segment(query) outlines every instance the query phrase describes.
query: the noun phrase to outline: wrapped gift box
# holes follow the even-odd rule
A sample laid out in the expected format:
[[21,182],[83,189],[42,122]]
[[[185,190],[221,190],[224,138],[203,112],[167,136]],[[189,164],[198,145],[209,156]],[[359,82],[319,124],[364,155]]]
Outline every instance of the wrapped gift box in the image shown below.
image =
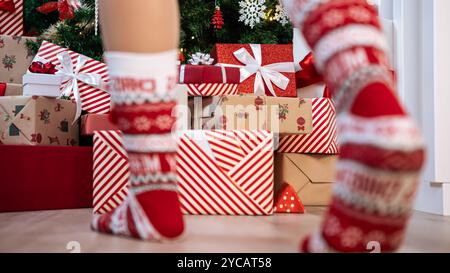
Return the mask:
[[299,135],[300,134],[281,135],[277,149],[277,152],[282,153],[293,153],[316,154],[337,154],[339,153],[337,141],[336,124],[336,113],[334,105],[331,99],[325,98],[317,98],[311,99],[312,105],[312,133]]
[[61,96],[61,92],[60,88],[62,83],[62,76],[49,74],[28,73],[23,75],[23,95],[27,95],[31,96],[36,95],[36,96],[59,97]]
[[179,68],[179,84],[192,84],[207,83],[240,84],[240,72],[239,68],[227,67],[208,65],[181,65]]
[[130,173],[128,157],[122,143],[122,137],[120,131],[96,131],[94,134],[93,162],[94,166],[93,177],[93,201],[94,213],[103,214],[111,211],[122,203],[125,199],[128,193],[128,181],[130,177]]
[[329,204],[331,200],[332,190],[333,184],[335,180],[335,166],[338,156],[332,155],[317,155],[295,154],[275,154],[275,191],[277,192],[287,183],[293,187],[304,206],[324,206]]
[[23,19],[23,7],[24,3],[23,0],[7,0],[2,2],[2,8],[0,8],[0,34],[18,36],[23,35],[24,30]]
[[110,114],[86,114],[81,117],[81,122],[80,135],[85,136],[93,136],[95,131],[116,131],[119,129],[118,128],[111,120]]
[[[241,81],[238,92],[242,94],[249,93],[257,95],[264,95],[282,97],[297,97],[296,87],[295,70],[292,44],[283,45],[279,44],[275,45],[263,44],[216,44],[212,51],[212,55],[215,59],[218,65],[228,67],[237,67],[241,69]],[[260,68],[264,67],[263,74]]]
[[0,97],[5,96],[21,96],[23,93],[23,88],[22,84],[4,83],[0,83]]
[[237,84],[209,83],[202,83],[198,84],[186,84],[187,89],[188,93],[189,96],[200,97],[206,97],[226,95],[234,95],[238,94],[238,89],[239,85]]
[[214,114],[218,128],[229,130],[237,129],[242,130],[268,130],[275,133],[284,134],[308,134],[312,132],[312,101],[308,99],[274,97],[262,96],[243,95],[239,96],[223,96]]
[[12,36],[4,35],[0,35],[0,82],[9,83],[22,84],[22,77],[26,72],[34,57],[30,51],[26,46],[26,40],[34,40],[37,38],[30,37]]
[[200,215],[269,215],[273,213],[273,135],[266,131],[185,131],[180,138],[177,157],[177,169],[179,193],[182,210],[185,214]]
[[30,211],[39,210],[65,209],[88,208],[92,206],[92,147],[86,147],[26,146],[0,145],[0,189],[0,212]]
[[[99,82],[97,86],[78,80],[77,85],[80,97],[81,109],[89,113],[98,114],[110,113],[111,99],[109,94],[105,90],[105,86],[109,79],[107,68],[106,64],[95,60],[65,48],[56,45],[46,41],[43,41],[34,60],[34,61],[49,62],[53,63],[58,70],[67,72],[71,70],[79,76],[83,74],[91,74],[84,78],[92,80],[96,77]],[[69,63],[61,64],[60,59],[66,52],[71,57],[67,59]],[[71,98],[77,100],[76,95],[72,89]],[[67,81],[64,81],[62,88],[63,90],[66,84],[71,84]]]
[[68,146],[74,146],[78,145],[78,123],[72,123],[76,110],[76,106],[72,101],[52,98],[23,96],[12,96],[10,97],[0,97],[0,143],[5,144],[47,145]]

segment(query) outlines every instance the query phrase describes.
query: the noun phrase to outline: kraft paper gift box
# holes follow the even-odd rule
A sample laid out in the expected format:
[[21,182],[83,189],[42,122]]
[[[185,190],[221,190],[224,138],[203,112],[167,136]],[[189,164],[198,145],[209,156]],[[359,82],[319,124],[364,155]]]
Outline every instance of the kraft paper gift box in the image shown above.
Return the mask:
[[336,111],[332,100],[327,98],[315,98],[310,100],[312,104],[312,131],[308,134],[291,134],[281,135],[277,147],[277,153],[293,153],[316,154],[338,154],[339,152],[337,140],[336,119]]
[[22,84],[4,83],[0,83],[0,97],[5,96],[21,96],[23,93],[23,88]]
[[28,37],[0,35],[0,82],[9,83],[22,84],[22,79],[23,75],[27,72],[28,68],[32,61],[34,57],[30,50],[26,46],[26,40],[34,40],[37,38]]
[[236,129],[243,130],[266,130],[280,134],[307,134],[312,132],[312,102],[308,99],[244,95],[239,96],[223,96],[214,114],[215,119],[218,124],[219,128],[230,130]]
[[68,146],[74,146],[78,145],[78,122],[72,124],[76,111],[76,106],[72,101],[59,99],[32,96],[11,96],[9,97],[0,97],[0,143],[4,144],[45,145]]
[[334,155],[318,155],[296,154],[275,154],[275,193],[286,183],[287,183],[293,187],[304,206],[328,206],[331,200],[332,189],[335,179],[335,166],[338,156]]
[[182,133],[179,141],[177,157],[177,172],[180,203],[183,213],[194,215],[269,215],[273,213],[273,134],[266,131],[222,131],[186,131]]

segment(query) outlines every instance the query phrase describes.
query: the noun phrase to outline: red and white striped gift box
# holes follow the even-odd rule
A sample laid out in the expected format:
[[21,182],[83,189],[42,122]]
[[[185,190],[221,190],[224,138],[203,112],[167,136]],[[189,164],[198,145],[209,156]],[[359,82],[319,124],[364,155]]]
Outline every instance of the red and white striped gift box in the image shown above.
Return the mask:
[[185,131],[180,138],[177,157],[177,170],[180,199],[183,213],[194,215],[269,215],[273,213],[274,170],[273,165],[273,134],[266,131]]
[[123,145],[121,131],[95,131],[94,136],[93,161],[94,165],[93,178],[94,182],[93,187],[93,201],[94,213],[104,214],[111,211],[122,203],[126,198],[128,191],[128,182],[130,177],[130,173],[128,157]]
[[2,2],[6,7],[6,2],[11,2],[15,5],[13,10],[8,10],[0,8],[0,34],[4,35],[8,35],[19,36],[23,35],[24,30],[23,21],[23,0],[8,0]]
[[216,83],[204,83],[202,84],[185,84],[188,88],[188,95],[191,96],[201,96],[205,97],[212,96],[233,95],[237,95],[238,91],[239,84]]
[[[105,114],[110,112],[111,104],[111,99],[109,94],[103,90],[102,90],[79,81],[78,85],[81,99],[82,109],[87,112],[93,114]],[[37,59],[42,58],[58,66],[60,65],[57,55],[65,51],[69,52],[75,69],[77,62],[77,58],[80,54],[46,41],[43,42],[35,58]],[[80,70],[79,73],[94,73],[99,74],[104,82],[109,82],[109,77],[106,64],[90,58]]]
[[317,98],[312,100],[312,106],[313,130],[311,134],[295,135],[290,135],[282,136],[280,139],[277,151],[279,153],[317,154],[338,154],[338,150],[336,130],[336,111],[332,100],[327,98]]

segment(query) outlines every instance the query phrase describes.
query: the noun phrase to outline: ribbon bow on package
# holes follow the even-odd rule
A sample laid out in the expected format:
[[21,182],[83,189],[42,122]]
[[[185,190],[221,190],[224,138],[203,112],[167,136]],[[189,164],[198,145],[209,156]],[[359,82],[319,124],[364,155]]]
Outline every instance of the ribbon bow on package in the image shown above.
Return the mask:
[[110,96],[105,90],[106,83],[109,81],[106,64],[92,59],[83,55],[45,41],[44,40],[34,60],[44,63],[52,63],[56,65],[57,72],[54,74],[62,78],[59,88],[59,96],[66,96],[76,101],[77,109],[76,120],[81,114],[82,110],[92,114],[106,114],[110,112],[111,101]]
[[33,73],[44,74],[56,74],[57,70],[55,65],[52,63],[51,62],[45,63],[39,61],[35,61],[34,63],[33,61],[28,70]]
[[248,45],[228,44],[218,44],[212,54],[217,54],[217,65],[228,67],[236,67],[240,68],[240,76],[241,84],[239,88],[239,93],[253,93],[256,95],[266,95],[278,97],[296,97],[295,69],[292,51],[292,45],[270,45],[252,44]]
[[74,18],[75,14],[75,10],[77,10],[81,5],[79,1],[77,0],[60,0],[58,1],[53,1],[45,3],[36,9],[39,13],[47,14],[54,11],[58,11],[59,13],[59,19],[62,20],[70,19]]
[[62,97],[70,97],[72,93],[77,105],[77,110],[75,118],[76,121],[81,115],[82,105],[81,101],[81,97],[79,89],[78,82],[81,82],[89,85],[93,87],[100,88],[102,83],[102,80],[100,75],[96,73],[83,73],[79,71],[83,68],[88,60],[86,56],[79,54],[74,64],[68,52],[63,52],[57,55],[59,61],[61,65],[59,70],[56,73],[56,75],[61,75],[63,78]]
[[315,60],[313,55],[310,51],[310,53],[305,56],[305,57],[300,63],[301,70],[300,71],[296,73],[297,87],[300,88],[306,87],[315,84],[323,82],[323,79],[319,72],[316,70],[315,65]]
[[13,13],[15,10],[16,12],[16,8],[13,0],[5,0],[0,2],[0,11],[4,11],[6,12]]

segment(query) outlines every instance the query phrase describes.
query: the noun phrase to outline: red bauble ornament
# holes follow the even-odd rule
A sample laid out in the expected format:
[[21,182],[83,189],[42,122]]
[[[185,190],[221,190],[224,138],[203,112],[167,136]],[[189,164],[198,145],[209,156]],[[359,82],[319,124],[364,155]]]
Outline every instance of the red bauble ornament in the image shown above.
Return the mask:
[[216,6],[211,22],[214,28],[214,29],[218,30],[222,29],[222,28],[224,24],[223,16],[219,6]]
[[178,60],[182,63],[184,63],[186,60],[184,53],[180,51],[178,56]]

